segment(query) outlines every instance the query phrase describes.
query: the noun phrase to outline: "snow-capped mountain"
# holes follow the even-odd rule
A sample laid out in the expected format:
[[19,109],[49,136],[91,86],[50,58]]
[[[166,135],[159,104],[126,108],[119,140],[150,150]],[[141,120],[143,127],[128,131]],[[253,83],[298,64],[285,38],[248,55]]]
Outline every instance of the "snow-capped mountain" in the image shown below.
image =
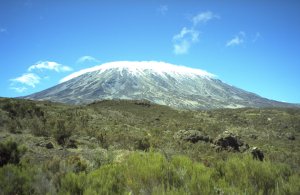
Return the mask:
[[76,72],[62,79],[60,84],[40,92],[24,97],[25,99],[44,100],[48,100],[58,102],[75,104],[90,103],[97,100],[112,99],[131,99],[136,100],[145,99],[158,104],[171,106],[175,108],[194,109],[225,108],[256,107],[288,107],[293,106],[290,104],[273,101],[224,83],[216,78],[213,74],[207,72],[199,69],[194,69],[162,62],[148,61],[137,62],[123,61],[118,61],[104,64]]

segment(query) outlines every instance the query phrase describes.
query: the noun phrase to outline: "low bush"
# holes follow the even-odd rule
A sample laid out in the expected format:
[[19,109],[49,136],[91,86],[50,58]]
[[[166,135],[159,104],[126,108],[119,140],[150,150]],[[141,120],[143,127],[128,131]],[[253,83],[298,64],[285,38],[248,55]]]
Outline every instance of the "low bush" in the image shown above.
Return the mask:
[[207,167],[184,156],[174,156],[169,162],[162,154],[151,152],[147,153],[135,152],[128,157],[125,161],[120,164],[111,164],[105,165],[96,170],[86,174],[82,172],[77,174],[73,173],[67,174],[62,180],[61,193],[78,194],[120,194],[124,193],[141,194],[223,194],[287,194],[297,194],[299,187],[299,175],[293,175],[291,171],[288,167],[278,164],[273,164],[267,161],[263,162],[253,160],[250,156],[230,158],[226,161],[221,162],[214,167]]
[[58,144],[63,145],[64,145],[68,142],[67,141],[71,135],[71,133],[73,129],[68,127],[65,120],[62,120],[60,119],[56,121],[53,131],[53,135],[58,143]]
[[26,194],[33,194],[34,190],[32,183],[34,175],[34,173],[32,169],[26,168],[19,166],[9,164],[0,168],[0,194],[21,194],[19,195]]
[[218,164],[216,169],[218,173],[219,178],[225,181],[226,185],[221,187],[226,188],[237,189],[241,190],[240,193],[253,194],[282,194],[285,184],[289,179],[292,174],[291,170],[287,166],[279,164],[275,164],[268,161],[261,162],[261,161],[254,160],[249,156],[241,157],[233,157],[228,159],[227,161],[221,162]]
[[108,164],[110,165],[105,165],[87,175],[87,183],[86,187],[84,191],[87,194],[123,194],[126,190],[125,186],[126,187],[125,183],[128,182],[128,179],[124,177],[124,168],[118,164]]
[[13,141],[9,140],[4,143],[0,143],[0,167],[4,165],[9,163],[12,164],[18,164],[20,160],[20,158],[23,154],[25,152],[25,148],[22,148],[18,147],[17,143]]
[[28,125],[30,129],[32,134],[36,136],[43,136],[48,137],[50,135],[50,131],[47,129],[46,128],[45,124],[45,120],[41,119],[37,117],[34,117],[30,120],[28,120],[29,124],[30,125]]
[[275,164],[268,161],[263,162],[254,160],[249,156],[237,156],[228,158],[226,161],[221,161],[213,166],[207,168],[204,164],[192,160],[185,156],[174,156],[168,160],[160,153],[152,152],[135,152],[124,158],[122,162],[106,164],[90,172],[86,172],[85,169],[72,169],[66,163],[77,164],[82,159],[75,157],[71,157],[67,162],[63,162],[56,166],[49,165],[49,169],[40,169],[23,164],[17,165],[8,164],[0,167],[0,194],[34,194],[40,192],[44,193],[75,194],[124,194],[128,193],[133,194],[299,194],[300,186],[300,179],[299,174],[294,173],[286,166],[279,164]]
[[62,178],[61,182],[60,193],[61,194],[72,194],[77,195],[83,194],[84,191],[86,187],[86,176],[84,173],[76,174],[72,172],[67,174]]

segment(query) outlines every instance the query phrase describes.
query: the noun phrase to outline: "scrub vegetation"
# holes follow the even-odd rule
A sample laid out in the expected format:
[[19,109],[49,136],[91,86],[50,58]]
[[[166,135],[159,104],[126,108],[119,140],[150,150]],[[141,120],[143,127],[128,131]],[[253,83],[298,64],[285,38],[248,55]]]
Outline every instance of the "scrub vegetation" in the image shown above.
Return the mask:
[[[250,108],[191,111],[177,110],[143,101],[107,100],[79,106],[68,105],[43,101],[36,101],[0,98],[0,194],[300,194],[300,109],[269,108],[259,109]],[[263,154],[263,158],[256,158],[253,151],[258,151]]]

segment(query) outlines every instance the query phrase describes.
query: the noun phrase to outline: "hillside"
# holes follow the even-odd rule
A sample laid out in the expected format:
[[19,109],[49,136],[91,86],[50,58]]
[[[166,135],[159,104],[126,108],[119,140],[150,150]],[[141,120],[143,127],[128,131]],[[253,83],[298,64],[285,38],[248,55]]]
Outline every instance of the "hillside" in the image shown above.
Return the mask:
[[[300,189],[300,152],[300,109],[287,108],[257,109],[252,108],[208,110],[204,111],[182,111],[155,104],[148,101],[110,100],[95,102],[84,106],[69,105],[44,101],[37,101],[0,98],[0,150],[1,154],[0,183],[0,194],[12,193],[21,194],[69,193],[74,194],[101,194],[112,193],[121,194],[130,192],[134,194],[158,194],[165,193],[176,194],[201,192],[206,194],[235,193],[241,193],[246,191],[252,194],[262,193],[297,194]],[[253,147],[257,147],[264,155],[263,162],[252,158]],[[18,181],[24,183],[18,188],[13,189],[13,183]],[[235,175],[240,175],[239,180],[235,180]],[[10,173],[13,177],[5,177]]]
[[70,75],[61,80],[61,83],[45,90],[26,96],[21,98],[36,100],[47,100],[70,104],[87,104],[95,101],[116,99],[133,100],[138,100],[145,99],[154,103],[168,106],[179,109],[195,109],[237,108],[248,107],[262,108],[265,107],[296,107],[296,105],[285,103],[267,99],[255,94],[230,85],[223,82],[210,73],[199,69],[193,69],[188,67],[175,65],[163,62],[149,61],[135,62],[137,61],[118,61],[116,62],[111,62],[90,68],[81,70]]

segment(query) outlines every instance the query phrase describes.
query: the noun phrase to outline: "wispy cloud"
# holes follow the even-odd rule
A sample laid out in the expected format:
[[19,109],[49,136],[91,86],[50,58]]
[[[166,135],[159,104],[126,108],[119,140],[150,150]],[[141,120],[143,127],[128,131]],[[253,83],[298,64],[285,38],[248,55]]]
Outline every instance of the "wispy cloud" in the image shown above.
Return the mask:
[[157,10],[160,14],[165,15],[168,11],[168,6],[166,5],[163,5],[159,6],[159,8]]
[[58,72],[63,72],[72,71],[72,68],[68,66],[65,66],[55,62],[45,61],[42,61],[38,62],[34,65],[30,66],[28,69],[28,71],[32,71],[36,69],[41,70],[45,69],[49,70],[52,70]]
[[236,46],[240,45],[244,43],[245,36],[246,36],[245,32],[242,31],[237,34],[239,35],[234,36],[231,40],[227,41],[226,46],[227,47]]
[[193,25],[195,26],[202,23],[206,23],[211,20],[214,19],[220,18],[219,16],[210,11],[205,11],[207,12],[203,12],[196,15],[192,18]]
[[234,37],[234,38],[228,41],[226,45],[227,47],[232,46],[234,46],[242,44],[244,41],[243,39],[237,36]]
[[[33,73],[26,73],[21,76],[10,80],[13,84],[15,83],[19,83],[24,84],[26,85],[34,88],[36,85],[36,84],[40,83],[40,79],[42,79],[37,75]],[[19,91],[25,90],[26,89],[19,88]],[[16,86],[15,88],[17,88]]]
[[193,29],[189,29],[185,27],[183,28],[182,29],[179,34],[174,35],[173,40],[181,40],[189,36],[191,40],[191,41],[195,42],[198,41],[199,32],[198,31]]
[[189,29],[185,27],[179,32],[179,33],[173,36],[173,50],[175,54],[187,54],[192,44],[197,42],[198,41],[199,33],[200,35],[199,31],[193,29]]
[[17,92],[18,93],[22,93],[26,91],[28,89],[25,87],[11,87],[9,88]]
[[185,40],[184,40],[179,43],[177,43],[173,45],[174,49],[174,53],[178,55],[180,54],[184,54],[188,53],[189,50],[191,46],[191,43]]
[[212,12],[208,11],[204,12],[203,12],[196,14],[198,15],[193,16],[191,20],[192,24],[188,25],[191,27],[183,27],[179,33],[173,36],[173,50],[174,54],[178,55],[181,54],[187,54],[189,51],[192,45],[199,41],[199,36],[200,32],[197,26],[198,24],[205,23],[215,18],[220,18],[220,17]]
[[94,62],[97,62],[95,63],[101,62],[99,60],[91,56],[84,56],[80,57],[77,61],[77,63]]

